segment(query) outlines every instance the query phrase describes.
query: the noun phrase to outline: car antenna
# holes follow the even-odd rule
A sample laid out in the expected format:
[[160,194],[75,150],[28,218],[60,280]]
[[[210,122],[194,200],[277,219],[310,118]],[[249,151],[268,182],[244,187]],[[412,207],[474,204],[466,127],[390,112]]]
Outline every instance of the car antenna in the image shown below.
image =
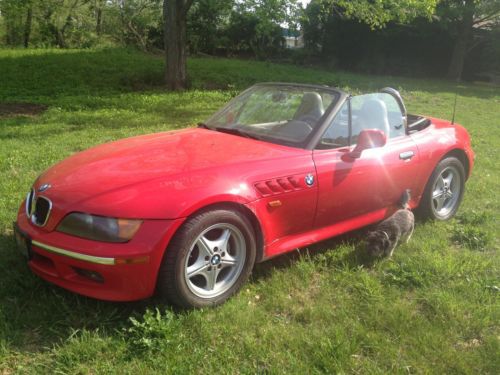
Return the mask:
[[458,90],[458,85],[457,85],[455,94],[453,110],[452,119],[451,124],[454,125],[455,119],[456,106],[457,102]]
[[462,71],[460,71],[458,78],[457,76],[456,84],[456,88],[454,102],[452,118],[451,124],[454,125],[455,121],[455,117],[457,101],[459,87],[460,87],[459,85],[461,81]]

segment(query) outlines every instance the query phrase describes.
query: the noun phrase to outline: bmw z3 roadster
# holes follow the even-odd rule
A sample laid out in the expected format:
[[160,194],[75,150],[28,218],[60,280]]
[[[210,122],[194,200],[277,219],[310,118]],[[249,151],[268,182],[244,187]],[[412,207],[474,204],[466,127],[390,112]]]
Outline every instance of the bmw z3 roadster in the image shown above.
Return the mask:
[[72,156],[48,169],[37,178],[19,210],[14,228],[17,245],[27,258],[30,269],[43,279],[74,292],[99,299],[117,301],[139,300],[157,294],[171,303],[184,307],[200,307],[220,304],[240,289],[249,276],[255,263],[382,220],[393,212],[403,191],[410,189],[412,193],[411,207],[436,220],[447,220],[457,212],[464,192],[464,185],[473,168],[474,156],[467,131],[461,126],[444,120],[408,114],[397,90],[387,88],[375,93],[353,96],[335,88],[312,85],[267,83],[255,85],[242,93],[198,127],[129,138],[98,146]]

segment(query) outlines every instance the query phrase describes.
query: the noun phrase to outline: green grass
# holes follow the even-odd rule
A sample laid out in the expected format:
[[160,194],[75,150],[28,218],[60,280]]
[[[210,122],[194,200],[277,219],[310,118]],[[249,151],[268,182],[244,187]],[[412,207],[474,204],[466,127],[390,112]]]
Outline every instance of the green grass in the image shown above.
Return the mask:
[[2,117],[0,125],[0,374],[21,373],[187,373],[324,373],[498,373],[500,369],[499,326],[500,259],[498,255],[499,169],[497,154],[500,143],[500,88],[469,84],[459,89],[456,120],[470,131],[478,160],[457,218],[447,223],[419,222],[411,243],[398,247],[393,259],[370,263],[362,253],[362,231],[331,240],[257,266],[251,280],[239,294],[219,308],[185,312],[174,311],[155,300],[125,304],[100,302],[68,293],[33,276],[15,249],[11,228],[18,206],[36,176],[49,166],[75,152],[103,142],[134,135],[189,126],[203,119],[242,89],[257,81],[296,81],[336,85],[358,93],[390,85],[401,89],[410,111],[450,119],[455,89],[449,82],[365,76],[246,61],[215,59],[193,59],[189,61],[191,91],[171,94],[162,90],[162,59],[125,50],[13,51],[0,49],[0,102],[45,104],[49,107],[42,115]]

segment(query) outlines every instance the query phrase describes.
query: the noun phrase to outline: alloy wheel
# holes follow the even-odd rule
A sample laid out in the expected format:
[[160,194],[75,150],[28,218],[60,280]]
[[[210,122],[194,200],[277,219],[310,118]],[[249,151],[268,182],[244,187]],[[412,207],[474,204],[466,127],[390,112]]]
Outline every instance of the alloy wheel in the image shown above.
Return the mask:
[[432,190],[432,206],[436,216],[445,217],[453,211],[461,195],[461,190],[460,175],[458,169],[453,166],[449,166],[442,170],[440,174],[435,181]]
[[228,223],[222,223],[213,225],[204,230],[192,243],[187,257],[185,262],[184,273],[186,283],[190,291],[197,296],[203,298],[212,298],[221,295],[235,284],[239,277],[244,267],[246,255],[246,246],[245,239],[242,232],[235,226]]

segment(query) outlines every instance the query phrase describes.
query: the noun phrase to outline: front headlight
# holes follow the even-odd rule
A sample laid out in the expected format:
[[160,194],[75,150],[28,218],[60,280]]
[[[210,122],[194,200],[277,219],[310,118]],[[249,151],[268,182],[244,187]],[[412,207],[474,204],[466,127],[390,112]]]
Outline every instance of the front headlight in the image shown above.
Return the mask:
[[57,231],[76,236],[98,241],[111,242],[127,242],[134,236],[142,223],[142,220],[121,219],[98,216],[91,215],[83,213],[71,213],[64,218],[57,228]]

